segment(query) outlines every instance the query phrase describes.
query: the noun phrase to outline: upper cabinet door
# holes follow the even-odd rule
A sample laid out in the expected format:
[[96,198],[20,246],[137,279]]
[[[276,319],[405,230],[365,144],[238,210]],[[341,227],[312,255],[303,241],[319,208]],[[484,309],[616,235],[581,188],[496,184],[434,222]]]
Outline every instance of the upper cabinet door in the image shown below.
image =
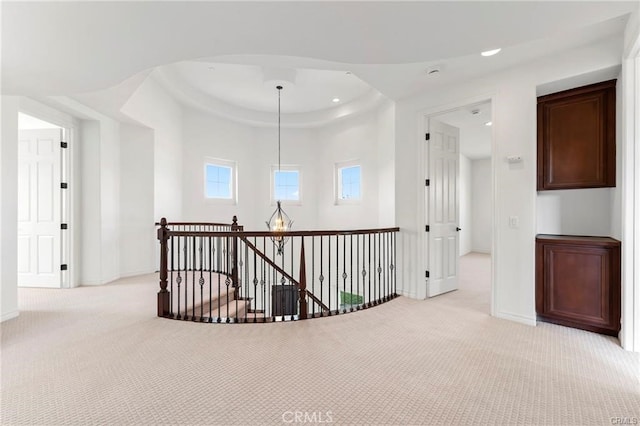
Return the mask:
[[538,140],[537,165],[537,190],[543,190],[607,187],[615,187],[616,164],[615,157],[615,122],[616,116],[615,109],[616,79],[600,83],[538,97],[537,114],[537,136]]

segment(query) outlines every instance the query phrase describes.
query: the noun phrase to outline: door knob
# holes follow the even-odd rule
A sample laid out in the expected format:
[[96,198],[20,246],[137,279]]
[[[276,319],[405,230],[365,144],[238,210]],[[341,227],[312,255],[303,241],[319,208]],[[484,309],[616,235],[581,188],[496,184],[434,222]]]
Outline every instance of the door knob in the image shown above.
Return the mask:
[[460,227],[456,227],[456,231],[458,232],[462,230],[461,229]]

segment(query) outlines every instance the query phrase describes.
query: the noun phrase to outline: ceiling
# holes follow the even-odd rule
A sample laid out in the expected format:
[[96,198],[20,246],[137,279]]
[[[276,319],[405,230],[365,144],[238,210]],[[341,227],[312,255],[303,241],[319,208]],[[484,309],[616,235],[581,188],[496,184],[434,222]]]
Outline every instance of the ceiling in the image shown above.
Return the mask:
[[[509,68],[561,50],[593,43],[608,43],[621,50],[621,38],[629,13],[640,9],[640,1],[557,2],[553,1],[469,2],[381,2],[377,1],[233,2],[1,2],[2,93],[33,96],[66,95],[109,115],[118,117],[120,107],[149,75],[156,79],[181,102],[232,118],[242,117],[251,124],[271,123],[277,106],[274,82],[283,82],[282,111],[296,117],[289,122],[300,126],[321,124],[388,99],[396,100],[433,88]],[[502,53],[485,59],[479,52],[501,46]],[[431,75],[425,71],[436,66],[441,72]]]
[[[250,2],[2,2],[2,92],[9,94],[43,94],[56,95],[89,92],[111,87],[141,71],[179,61],[235,54],[250,55],[276,55],[312,59],[299,63],[299,68],[348,70],[355,64],[365,76],[383,67],[398,65],[422,64],[475,55],[487,49],[502,47],[505,54],[517,45],[550,37],[561,38],[598,23],[619,17],[639,8],[637,1],[556,2],[552,1],[472,2],[324,2]],[[370,84],[392,98],[399,94],[399,89],[411,87],[414,79],[379,88],[374,78]],[[321,63],[326,66],[306,66],[302,63]]]

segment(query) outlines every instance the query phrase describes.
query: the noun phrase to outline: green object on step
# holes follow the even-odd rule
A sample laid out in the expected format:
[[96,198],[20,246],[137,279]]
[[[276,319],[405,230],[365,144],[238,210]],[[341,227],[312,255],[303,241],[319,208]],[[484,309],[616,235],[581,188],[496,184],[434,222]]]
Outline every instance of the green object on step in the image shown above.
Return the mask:
[[364,299],[363,296],[356,294],[349,293],[344,291],[340,291],[340,294],[341,304],[346,305],[357,305],[362,304]]

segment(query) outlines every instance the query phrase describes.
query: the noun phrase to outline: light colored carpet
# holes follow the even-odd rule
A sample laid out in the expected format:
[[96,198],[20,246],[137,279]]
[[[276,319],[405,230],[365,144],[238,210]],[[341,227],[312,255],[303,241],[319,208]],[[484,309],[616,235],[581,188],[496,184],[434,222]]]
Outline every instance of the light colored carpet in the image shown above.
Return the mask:
[[502,424],[609,425],[618,418],[640,419],[640,355],[622,350],[615,338],[544,323],[531,327],[489,317],[489,256],[472,254],[462,258],[460,290],[423,302],[402,297],[365,311],[334,317],[287,323],[215,325],[155,318],[157,281],[154,275],[124,279],[105,286],[64,290],[20,289],[20,317],[2,324],[1,424],[44,425],[212,425],[232,425],[318,423],[399,425],[412,424]]

